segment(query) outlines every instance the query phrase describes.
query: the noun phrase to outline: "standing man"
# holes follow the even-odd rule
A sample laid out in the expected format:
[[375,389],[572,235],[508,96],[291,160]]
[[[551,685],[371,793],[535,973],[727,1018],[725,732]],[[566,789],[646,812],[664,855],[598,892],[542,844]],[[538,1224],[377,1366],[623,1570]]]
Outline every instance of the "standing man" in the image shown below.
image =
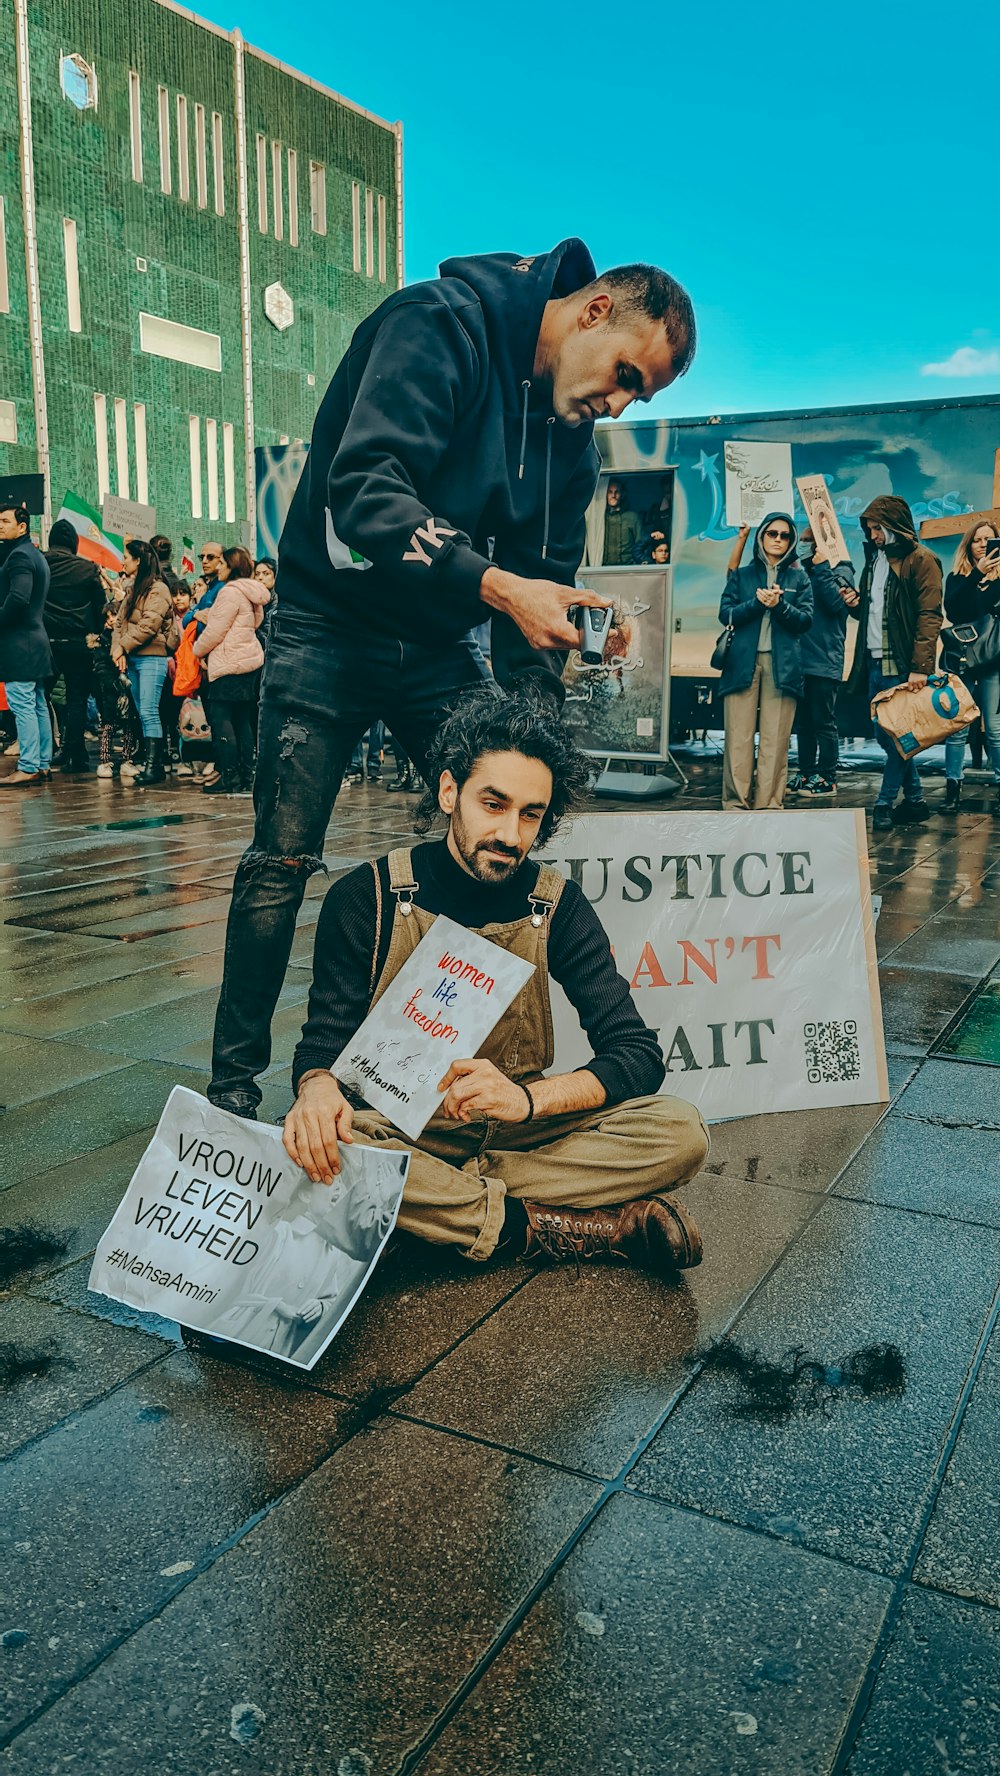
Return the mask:
[[[899,496],[878,496],[860,516],[866,555],[855,614],[859,625],[858,642],[848,684],[850,692],[874,697],[881,690],[905,683],[910,689],[921,689],[933,671],[942,619],[942,567],[937,557],[919,542],[909,505]],[[922,795],[915,760],[901,758],[893,738],[876,725],[876,736],[887,755],[882,781],[873,812],[873,831],[887,831],[893,824],[917,824],[929,818],[929,808]],[[904,791],[901,805],[895,807],[900,788]]]
[[635,565],[637,558],[636,552],[641,539],[641,524],[638,514],[629,509],[626,503],[624,486],[620,480],[612,479],[607,482],[604,539],[603,566]]
[[286,969],[297,914],[308,876],[321,866],[324,833],[356,739],[382,716],[422,772],[431,738],[459,695],[487,676],[482,654],[469,632],[492,611],[493,666],[500,685],[533,678],[561,702],[560,672],[577,634],[566,617],[569,605],[604,601],[573,589],[598,465],[591,432],[596,418],[619,416],[635,398],[647,399],[686,370],[695,352],[695,320],[689,297],[670,275],[644,264],[617,268],[600,278],[583,243],[572,239],[533,259],[501,254],[445,262],[440,277],[396,292],[359,327],[320,407],[305,468],[280,539],[277,611],[269,642],[261,701],[254,840],[235,876],[209,1098],[230,1111],[253,1116],[261,1096],[255,1077],[269,1064],[271,1019]]
[[853,566],[849,560],[834,563],[826,549],[837,551],[836,542],[817,544],[811,526],[802,533],[801,563],[813,587],[813,621],[800,640],[804,680],[796,717],[798,769],[788,783],[787,794],[810,800],[829,800],[835,797],[839,752],[837,697],[843,677],[848,610],[857,608],[859,596],[855,588]]
[[29,514],[24,506],[0,508],[0,682],[5,683],[8,705],[15,718],[19,747],[18,765],[13,775],[0,779],[0,790],[20,790],[43,783],[50,774],[53,746],[52,728],[44,691],[44,681],[53,675],[52,652],[42,617],[50,579],[48,564],[29,536]]
[[49,568],[50,582],[44,609],[44,624],[51,644],[54,677],[50,677],[49,692],[60,674],[65,683],[65,715],[59,766],[63,773],[85,772],[89,766],[85,738],[87,701],[92,687],[94,655],[104,623],[105,592],[95,563],[78,555],[79,533],[69,521],[58,518],[51,527],[45,558]]

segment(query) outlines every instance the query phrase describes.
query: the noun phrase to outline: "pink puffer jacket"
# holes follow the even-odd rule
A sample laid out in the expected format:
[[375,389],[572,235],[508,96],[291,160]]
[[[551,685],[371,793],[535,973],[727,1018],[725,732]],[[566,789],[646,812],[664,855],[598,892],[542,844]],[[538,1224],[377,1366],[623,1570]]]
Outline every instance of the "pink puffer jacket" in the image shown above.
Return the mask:
[[263,618],[264,608],[270,600],[271,593],[256,580],[240,578],[230,580],[223,585],[209,611],[206,623],[192,646],[195,656],[207,659],[209,682],[224,676],[249,674],[260,668],[264,657],[256,632]]

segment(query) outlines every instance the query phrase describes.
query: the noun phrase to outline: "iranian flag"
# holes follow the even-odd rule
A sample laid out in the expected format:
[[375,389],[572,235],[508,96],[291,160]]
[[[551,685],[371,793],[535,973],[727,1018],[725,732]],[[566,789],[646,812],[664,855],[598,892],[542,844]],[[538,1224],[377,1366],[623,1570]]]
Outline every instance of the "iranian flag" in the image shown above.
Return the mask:
[[182,540],[183,546],[180,570],[181,574],[193,573],[195,569],[194,551],[194,544],[191,538],[184,536]]
[[57,518],[69,521],[79,535],[78,554],[113,572],[121,571],[123,564],[122,539],[111,535],[102,528],[100,513],[72,491],[67,491]]

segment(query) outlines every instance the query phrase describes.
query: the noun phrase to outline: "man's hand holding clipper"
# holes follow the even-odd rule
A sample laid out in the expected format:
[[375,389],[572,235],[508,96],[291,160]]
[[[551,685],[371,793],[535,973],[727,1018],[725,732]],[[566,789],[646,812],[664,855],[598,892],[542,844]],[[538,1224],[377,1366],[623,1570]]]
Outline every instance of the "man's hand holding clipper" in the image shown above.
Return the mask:
[[481,584],[481,596],[484,603],[510,616],[533,648],[569,650],[581,646],[581,631],[571,620],[569,613],[581,607],[606,610],[605,638],[610,628],[610,601],[603,596],[544,580],[525,579],[492,566],[484,575]]

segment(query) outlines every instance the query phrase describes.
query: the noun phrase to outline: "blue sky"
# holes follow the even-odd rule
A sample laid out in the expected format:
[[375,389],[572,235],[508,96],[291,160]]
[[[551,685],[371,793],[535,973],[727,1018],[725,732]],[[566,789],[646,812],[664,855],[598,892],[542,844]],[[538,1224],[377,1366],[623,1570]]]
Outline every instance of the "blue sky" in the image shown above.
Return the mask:
[[404,120],[406,281],[434,275],[440,259],[454,253],[510,249],[529,254],[573,233],[585,238],[600,267],[637,258],[659,262],[689,286],[699,316],[701,345],[693,370],[643,414],[699,414],[1000,392],[1000,160],[997,125],[1000,84],[1000,9],[995,0],[956,0],[951,6],[862,0],[739,8],[728,0],[667,7],[511,0],[503,6],[383,0],[369,7],[300,1],[294,9],[259,0],[196,0],[196,9],[386,118]]

